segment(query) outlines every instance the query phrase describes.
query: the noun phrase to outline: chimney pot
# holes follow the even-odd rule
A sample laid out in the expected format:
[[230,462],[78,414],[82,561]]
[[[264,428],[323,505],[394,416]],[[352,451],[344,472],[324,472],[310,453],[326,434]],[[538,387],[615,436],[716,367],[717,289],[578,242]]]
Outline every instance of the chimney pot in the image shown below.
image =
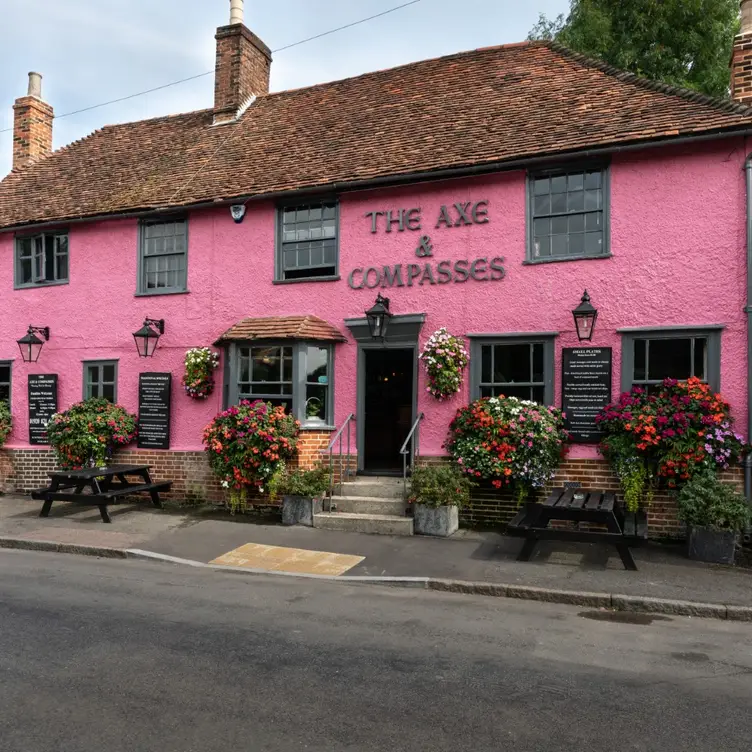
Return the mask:
[[244,0],[230,0],[230,25],[238,24],[242,24],[244,20]]
[[35,72],[29,72],[28,77],[28,90],[27,95],[35,97],[38,99],[42,98],[41,88],[42,78],[42,74]]

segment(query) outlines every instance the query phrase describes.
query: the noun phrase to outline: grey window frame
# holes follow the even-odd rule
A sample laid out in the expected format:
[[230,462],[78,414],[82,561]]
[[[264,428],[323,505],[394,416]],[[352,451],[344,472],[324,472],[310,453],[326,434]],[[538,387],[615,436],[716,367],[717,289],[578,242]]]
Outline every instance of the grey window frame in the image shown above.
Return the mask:
[[[68,229],[59,229],[57,230],[34,233],[20,234],[15,236],[14,241],[14,289],[22,289],[37,288],[64,285],[69,284],[70,278],[70,235]],[[67,250],[66,254],[67,264],[67,276],[63,279],[23,282],[21,280],[21,243],[26,240],[33,240],[37,238],[43,238],[43,248],[47,236],[57,237],[65,236],[67,240]],[[32,275],[33,277],[34,256],[32,252]]]
[[696,338],[701,337],[707,339],[706,358],[706,381],[715,392],[720,391],[721,381],[721,337],[724,325],[703,325],[697,326],[642,327],[616,330],[622,337],[621,348],[621,391],[625,392],[631,390],[633,384],[634,364],[634,343],[636,339],[659,340]]
[[[611,171],[609,162],[578,162],[570,164],[560,164],[554,167],[527,171],[526,179],[526,260],[522,263],[526,265],[585,260],[597,260],[611,257],[611,227],[610,223],[611,193]],[[534,181],[539,178],[550,177],[600,170],[602,176],[603,212],[603,246],[602,253],[595,255],[582,254],[563,256],[552,256],[544,258],[535,258],[534,253],[535,242]],[[590,212],[573,212],[573,214],[585,214]]]
[[[151,296],[189,293],[187,283],[190,234],[188,216],[180,214],[173,216],[162,216],[157,219],[142,220],[139,222],[138,237],[137,270],[137,285],[136,296]],[[185,243],[183,276],[180,283],[177,287],[150,289],[146,287],[146,229],[150,226],[173,223],[182,221],[185,226]],[[161,255],[174,256],[181,255],[177,253],[163,254]]]
[[[91,366],[99,366],[114,365],[114,394],[112,404],[116,404],[118,399],[119,361],[116,359],[105,359],[103,360],[96,360],[82,361],[83,371],[83,386],[82,391],[84,400],[89,399],[88,389],[89,383],[94,383],[88,381],[88,368]],[[98,382],[100,386],[106,384],[103,380]]]
[[[226,384],[224,390],[225,399],[224,408],[238,403],[240,399],[239,381],[240,369],[240,349],[258,347],[264,348],[275,347],[293,347],[292,395],[253,396],[252,398],[265,400],[289,398],[292,400],[292,413],[300,422],[303,429],[319,430],[332,429],[334,421],[334,362],[335,348],[334,343],[314,340],[289,340],[271,339],[264,340],[241,341],[230,343],[227,348],[226,359],[227,367],[225,371]],[[305,415],[307,372],[305,360],[308,346],[321,348],[328,351],[328,372],[326,418],[324,422],[310,422]]]
[[8,398],[7,403],[10,408],[12,404],[12,390],[13,368],[13,360],[0,360],[0,368],[4,368],[7,367],[9,372],[8,377],[8,382],[0,380],[0,386],[7,386],[8,390]]
[[[340,259],[340,202],[338,197],[328,195],[307,201],[303,200],[296,201],[292,200],[277,204],[275,220],[275,257],[274,284],[290,284],[312,282],[339,281],[340,277],[339,269]],[[283,258],[284,245],[283,238],[283,219],[284,211],[293,207],[311,206],[333,202],[335,210],[335,253],[334,274],[321,276],[310,276],[291,279],[284,279]]]
[[[489,345],[527,345],[542,344],[544,361],[544,406],[550,406],[555,404],[555,345],[558,332],[542,332],[536,333],[478,334],[471,334],[467,335],[470,340],[470,399],[473,401],[480,398],[481,383],[482,347]],[[527,386],[522,383],[518,386]]]

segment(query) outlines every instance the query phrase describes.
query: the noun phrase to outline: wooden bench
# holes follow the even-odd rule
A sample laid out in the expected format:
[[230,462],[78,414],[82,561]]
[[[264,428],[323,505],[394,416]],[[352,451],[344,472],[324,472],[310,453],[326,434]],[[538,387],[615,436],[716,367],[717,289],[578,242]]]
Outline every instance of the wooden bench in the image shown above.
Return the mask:
[[[628,537],[623,534],[622,517],[614,492],[555,488],[544,503],[527,504],[510,522],[507,529],[509,534],[525,538],[525,542],[518,556],[518,561],[529,561],[540,540],[555,540],[607,544],[615,546],[626,569],[636,571],[636,566],[630,550],[630,545],[638,545],[638,537]],[[550,522],[567,521],[575,523],[575,528],[549,527]],[[605,531],[579,529],[579,523],[588,523],[605,527]]]
[[[140,493],[149,493],[154,507],[162,508],[158,491],[168,491],[171,487],[171,482],[152,482],[149,473],[150,466],[122,465],[114,465],[106,468],[88,468],[76,471],[58,471],[49,473],[51,480],[49,487],[38,489],[32,492],[32,498],[44,501],[39,517],[48,517],[53,501],[65,501],[88,506],[98,506],[103,522],[110,523],[111,519],[107,510],[108,505],[128,495]],[[136,476],[139,482],[128,481],[128,476]]]

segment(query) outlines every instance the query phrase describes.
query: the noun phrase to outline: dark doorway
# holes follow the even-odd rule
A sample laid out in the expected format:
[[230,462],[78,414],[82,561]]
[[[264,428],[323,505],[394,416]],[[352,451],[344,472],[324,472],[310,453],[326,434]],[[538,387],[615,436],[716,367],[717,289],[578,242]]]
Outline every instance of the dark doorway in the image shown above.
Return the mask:
[[365,412],[364,435],[364,456],[363,471],[370,473],[394,473],[402,470],[402,460],[400,449],[411,427],[413,416],[414,386],[414,350],[410,349],[365,349],[365,387],[364,404]]

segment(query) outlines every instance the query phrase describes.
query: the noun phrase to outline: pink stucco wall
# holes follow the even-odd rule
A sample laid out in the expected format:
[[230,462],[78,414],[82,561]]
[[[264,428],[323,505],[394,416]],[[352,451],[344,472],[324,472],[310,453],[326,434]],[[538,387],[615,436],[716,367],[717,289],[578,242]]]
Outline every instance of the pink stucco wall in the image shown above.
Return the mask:
[[[561,347],[578,346],[570,313],[586,287],[600,312],[593,345],[613,347],[614,396],[620,388],[620,327],[722,324],[722,391],[732,405],[740,430],[746,425],[745,232],[744,143],[728,140],[700,148],[643,152],[613,157],[611,173],[611,258],[525,266],[525,175],[518,172],[389,190],[352,193],[341,196],[340,281],[273,285],[275,220],[271,202],[252,203],[243,224],[234,224],[226,208],[196,212],[189,217],[188,294],[136,298],[137,221],[125,219],[70,226],[70,284],[42,289],[13,290],[13,236],[0,234],[0,288],[4,300],[0,313],[0,360],[13,359],[13,411],[16,425],[9,446],[27,447],[27,374],[58,373],[61,409],[82,398],[82,360],[119,359],[119,403],[136,411],[139,371],[173,371],[174,377],[172,449],[200,449],[201,429],[221,407],[221,388],[205,403],[188,399],[180,385],[184,352],[188,347],[211,344],[226,328],[245,316],[315,314],[331,322],[347,333],[342,319],[361,316],[374,300],[376,290],[350,290],[346,276],[356,267],[415,263],[419,236],[430,233],[435,261],[505,256],[506,277],[502,280],[390,288],[392,312],[427,314],[421,342],[442,325],[454,334],[559,331],[556,347],[555,392],[560,401]],[[427,414],[421,433],[421,452],[438,455],[454,410],[467,400],[467,389],[448,404],[437,404],[427,393],[421,372],[418,408]],[[338,424],[356,408],[356,344],[351,340],[337,347],[335,365],[335,419]],[[422,207],[423,232],[371,233],[366,211]],[[433,229],[441,204],[487,200],[489,224]],[[166,319],[166,331],[154,359],[138,359],[131,334],[147,316]],[[29,324],[50,326],[53,333],[37,364],[22,364],[15,341]],[[577,447],[575,456],[596,456],[594,447]]]

